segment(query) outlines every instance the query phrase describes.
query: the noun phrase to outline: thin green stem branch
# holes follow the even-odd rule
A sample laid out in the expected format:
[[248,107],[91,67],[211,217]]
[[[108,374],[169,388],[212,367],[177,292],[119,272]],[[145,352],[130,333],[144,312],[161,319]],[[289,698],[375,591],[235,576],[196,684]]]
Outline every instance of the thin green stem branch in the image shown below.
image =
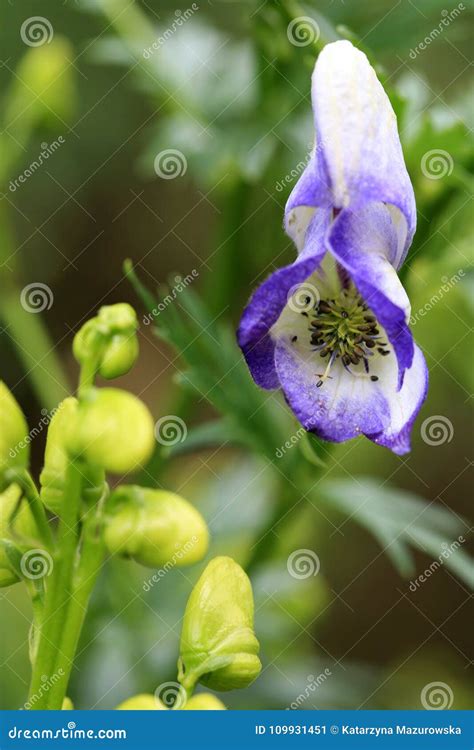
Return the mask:
[[43,615],[39,627],[38,648],[32,674],[29,701],[35,709],[45,709],[49,693],[40,690],[43,676],[57,679],[58,675],[55,671],[57,664],[60,647],[61,635],[66,625],[65,621],[68,603],[72,592],[72,580],[78,540],[77,530],[80,498],[81,494],[81,474],[75,462],[71,461],[67,469],[61,519],[58,526],[57,549],[54,558],[53,570],[48,580]]

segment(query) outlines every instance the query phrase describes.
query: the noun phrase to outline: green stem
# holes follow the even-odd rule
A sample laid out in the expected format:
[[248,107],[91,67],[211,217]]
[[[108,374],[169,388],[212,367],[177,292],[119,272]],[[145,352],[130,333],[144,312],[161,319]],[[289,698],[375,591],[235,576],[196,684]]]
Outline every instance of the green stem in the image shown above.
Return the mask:
[[40,500],[36,487],[29,473],[25,470],[21,470],[9,469],[5,475],[5,481],[18,484],[21,488],[28,502],[38,530],[41,539],[49,550],[53,548],[53,536],[48,521],[44,507]]
[[39,625],[38,649],[32,675],[29,698],[29,702],[35,710],[45,709],[49,694],[41,689],[44,674],[47,678],[58,677],[54,670],[60,655],[61,634],[65,631],[65,620],[68,604],[72,590],[72,579],[76,554],[77,528],[81,490],[81,475],[75,462],[71,460],[66,475],[63,509],[58,528],[57,551],[55,556],[53,570],[49,578],[46,592],[43,617]]
[[105,552],[102,529],[102,500],[94,512],[90,511],[91,515],[85,522],[83,528],[83,542],[80,563],[73,579],[73,586],[65,620],[65,624],[54,668],[55,673],[59,675],[59,679],[48,692],[46,709],[60,709],[66,696],[67,688],[90,597],[102,565]]

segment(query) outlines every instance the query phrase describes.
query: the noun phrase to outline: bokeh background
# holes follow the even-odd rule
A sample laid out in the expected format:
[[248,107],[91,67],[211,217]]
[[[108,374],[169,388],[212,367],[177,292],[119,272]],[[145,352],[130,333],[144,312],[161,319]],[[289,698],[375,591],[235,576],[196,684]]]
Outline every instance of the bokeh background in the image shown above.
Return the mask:
[[[204,380],[187,376],[186,343],[157,338],[153,325],[141,325],[139,363],[120,383],[142,397],[156,416],[177,415],[186,425],[187,438],[171,447],[160,444],[143,480],[176,490],[198,505],[214,534],[210,555],[229,553],[244,564],[259,551],[251,566],[264,671],[251,689],[223,696],[229,708],[285,708],[296,701],[301,708],[424,708],[420,696],[426,685],[437,682],[450,707],[465,708],[472,704],[472,649],[467,542],[423,584],[410,591],[410,585],[459,535],[467,541],[472,515],[472,418],[469,411],[472,376],[471,175],[473,150],[469,127],[472,120],[472,12],[468,1],[448,7],[444,0],[357,2],[202,2],[181,5],[153,0],[45,0],[41,3],[11,1],[2,5],[1,42],[0,373],[23,407],[31,427],[74,387],[77,369],[71,354],[72,333],[101,305],[126,300],[136,306],[141,318],[148,312],[123,270],[124,259],[131,258],[138,277],[151,293],[192,274],[192,291],[206,308],[192,313],[187,292],[177,291],[171,306],[184,325],[183,342],[202,335],[209,347],[195,350]],[[256,420],[279,423],[276,442],[266,453],[236,436],[248,429],[245,413],[236,408],[235,383],[249,400],[260,399],[232,338],[241,309],[255,284],[294,255],[282,228],[282,209],[311,145],[310,75],[317,52],[325,42],[348,37],[367,51],[392,99],[419,208],[419,228],[402,275],[412,301],[415,337],[426,353],[431,379],[430,394],[414,429],[412,454],[401,459],[361,438],[344,446],[316,448],[298,436],[285,451],[291,462],[279,464],[278,449],[299,430],[277,394],[264,399]],[[77,708],[110,708],[134,692],[150,692],[174,678],[184,603],[204,563],[191,569],[173,569],[148,592],[142,585],[154,573],[129,562],[112,560],[104,570],[92,602],[69,692]],[[27,697],[29,602],[18,585],[0,593],[1,708],[20,707]],[[288,571],[288,556],[302,548],[318,555],[318,574],[295,578]],[[316,484],[305,498],[282,465],[307,474],[314,461]],[[48,300],[42,312],[28,310],[22,290],[38,283]],[[34,473],[40,471],[45,434],[41,432],[32,443]],[[27,37],[25,22],[41,13],[44,37]],[[289,23],[305,16],[303,36],[290,38]],[[276,524],[273,514],[287,502],[288,511]],[[51,152],[39,167],[31,167],[45,148]],[[171,148],[175,152],[167,167],[160,155]]]

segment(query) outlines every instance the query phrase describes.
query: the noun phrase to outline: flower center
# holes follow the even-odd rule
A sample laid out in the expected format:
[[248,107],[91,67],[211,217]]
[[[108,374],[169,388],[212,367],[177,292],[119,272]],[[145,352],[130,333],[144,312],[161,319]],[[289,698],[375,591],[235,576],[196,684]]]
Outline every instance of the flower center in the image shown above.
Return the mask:
[[[320,388],[329,376],[330,368],[336,360],[340,359],[345,369],[355,375],[369,375],[369,361],[376,353],[386,357],[390,350],[383,348],[387,345],[380,333],[376,318],[353,286],[342,290],[337,298],[321,300],[314,310],[314,318],[310,324],[311,344],[322,358],[328,357],[328,363],[324,373],[318,375],[316,387]],[[364,368],[363,372],[357,372],[352,369],[362,363]],[[379,378],[373,374],[370,378],[375,382]]]

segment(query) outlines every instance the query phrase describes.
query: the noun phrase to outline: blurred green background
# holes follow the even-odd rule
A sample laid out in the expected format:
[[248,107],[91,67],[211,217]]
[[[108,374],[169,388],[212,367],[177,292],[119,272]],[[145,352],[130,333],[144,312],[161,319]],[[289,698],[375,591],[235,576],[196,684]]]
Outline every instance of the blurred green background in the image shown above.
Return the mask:
[[[311,143],[310,76],[317,50],[326,42],[348,35],[371,56],[397,110],[402,141],[419,208],[419,229],[402,274],[412,301],[415,337],[424,350],[430,370],[430,393],[414,429],[412,454],[402,459],[362,439],[321,452],[325,482],[309,499],[291,497],[289,516],[268,533],[272,550],[252,570],[264,672],[251,689],[223,697],[229,708],[285,708],[303,694],[302,708],[421,708],[420,693],[429,682],[443,682],[451,688],[454,708],[466,708],[472,700],[472,632],[466,563],[446,565],[413,593],[408,586],[442,551],[441,542],[469,536],[472,430],[469,401],[472,390],[472,237],[471,175],[474,152],[468,129],[472,118],[472,9],[467,0],[452,18],[444,1],[407,2],[210,2],[176,6],[170,2],[107,0],[25,2],[3,3],[1,31],[0,272],[1,375],[23,407],[31,427],[71,389],[77,372],[70,349],[74,330],[101,305],[126,300],[147,313],[123,271],[123,260],[131,258],[140,280],[152,291],[194,272],[192,291],[203,298],[210,331],[224,331],[223,372],[214,369],[215,382],[226,384],[216,405],[212,387],[193,394],[182,388],[183,358],[145,324],[140,329],[141,358],[122,384],[145,399],[155,417],[178,414],[188,426],[188,439],[169,456],[159,445],[149,470],[157,483],[179,492],[196,504],[208,519],[214,540],[210,555],[226,553],[245,563],[256,541],[266,532],[283,490],[278,463],[240,443],[226,422],[213,442],[198,431],[221,411],[235,417],[232,391],[233,361],[241,377],[244,369],[232,337],[242,306],[257,283],[293,257],[293,247],[281,228],[284,204]],[[105,569],[92,603],[69,692],[77,708],[110,708],[134,692],[150,692],[167,680],[174,680],[181,618],[185,601],[202,566],[172,571],[147,593],[142,584],[154,573],[131,563],[112,561]],[[25,592],[18,586],[0,593],[1,708],[18,708],[26,699],[29,668],[26,644],[30,614]],[[287,556],[296,549],[313,549],[320,560],[319,575],[297,580],[287,573]],[[20,291],[38,282],[49,287],[52,304],[38,316],[23,310]],[[294,45],[287,36],[288,23],[304,15],[314,20],[319,31],[314,44]],[[288,440],[299,429],[276,395],[264,406]],[[171,180],[156,173],[156,156],[169,148],[182,154],[181,173]],[[49,38],[43,44],[25,43],[22,25],[40,12]],[[448,430],[444,438],[424,441],[420,425],[437,416]],[[423,158],[431,150],[441,150],[445,175],[423,173]],[[184,291],[172,304],[186,329],[191,315]],[[57,144],[42,165],[17,184],[46,145]],[[220,346],[217,335],[209,339],[217,364],[202,358],[202,369],[219,368]],[[41,467],[44,433],[31,444],[36,473]],[[306,460],[300,444],[293,448],[295,469]],[[251,400],[257,390],[245,372],[242,380]],[[309,687],[326,668],[332,673],[314,690]],[[201,320],[195,309],[190,326]],[[149,56],[143,53],[161,39]]]

